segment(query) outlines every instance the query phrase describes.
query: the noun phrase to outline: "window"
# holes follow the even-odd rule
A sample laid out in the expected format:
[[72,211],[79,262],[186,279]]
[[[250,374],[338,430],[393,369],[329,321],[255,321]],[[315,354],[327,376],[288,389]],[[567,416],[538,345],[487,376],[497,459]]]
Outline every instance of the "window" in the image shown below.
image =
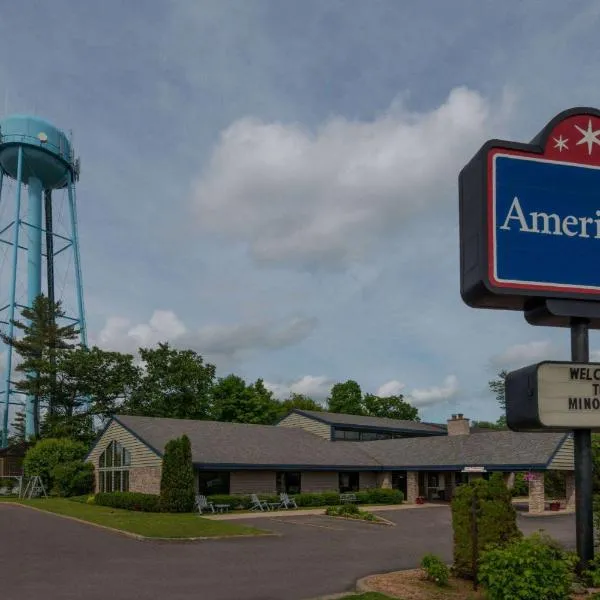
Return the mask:
[[340,493],[350,492],[354,492],[359,491],[359,472],[350,472],[348,473],[339,473],[339,489]]
[[276,490],[278,494],[284,492],[290,494],[297,494],[301,493],[301,472],[276,472]]
[[129,468],[131,465],[131,454],[123,445],[115,441],[111,441],[101,455],[99,459],[98,483],[100,492],[129,491]]
[[230,473],[225,471],[219,471],[215,472],[209,471],[198,471],[198,493],[207,496],[214,495],[228,495],[230,492]]
[[360,438],[360,432],[348,430],[336,429],[335,432],[335,439],[337,440],[354,441],[358,441]]

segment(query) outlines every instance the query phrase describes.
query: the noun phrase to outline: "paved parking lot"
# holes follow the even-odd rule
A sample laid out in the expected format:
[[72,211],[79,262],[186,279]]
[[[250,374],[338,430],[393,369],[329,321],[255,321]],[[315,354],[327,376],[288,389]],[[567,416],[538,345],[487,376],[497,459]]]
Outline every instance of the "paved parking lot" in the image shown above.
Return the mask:
[[[352,589],[356,579],[373,573],[415,567],[425,552],[432,551],[450,561],[452,537],[449,508],[445,507],[379,513],[397,524],[393,527],[312,516],[305,516],[248,520],[249,524],[283,534],[279,537],[220,540],[190,543],[141,542],[105,530],[17,506],[0,505],[0,564],[2,568],[2,600],[37,600],[42,597],[52,600],[191,600],[299,600]],[[566,515],[543,518],[520,518],[520,524],[526,533],[542,528],[565,544],[572,546],[574,539],[574,516]]]

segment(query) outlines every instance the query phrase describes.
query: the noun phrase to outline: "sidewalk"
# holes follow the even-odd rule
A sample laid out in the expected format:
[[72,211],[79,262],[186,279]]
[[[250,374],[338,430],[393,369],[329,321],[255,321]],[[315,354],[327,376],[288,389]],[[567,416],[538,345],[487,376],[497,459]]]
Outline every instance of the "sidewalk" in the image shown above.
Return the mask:
[[[235,512],[218,514],[204,513],[202,516],[212,520],[230,520],[260,518],[267,518],[275,516],[280,517],[291,517],[300,516],[321,515],[325,515],[325,507],[316,507],[318,508],[285,509],[270,511]],[[371,512],[397,511],[400,510],[419,510],[444,506],[449,507],[449,505],[444,503],[427,503],[422,505],[411,504],[393,505],[360,505],[361,509]]]

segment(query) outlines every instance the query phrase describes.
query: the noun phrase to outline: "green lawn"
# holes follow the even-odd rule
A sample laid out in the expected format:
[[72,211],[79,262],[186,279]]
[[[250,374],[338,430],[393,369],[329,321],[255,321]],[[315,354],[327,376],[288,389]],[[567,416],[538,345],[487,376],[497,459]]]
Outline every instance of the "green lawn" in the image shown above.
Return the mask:
[[196,514],[147,513],[130,511],[80,503],[61,498],[22,500],[6,498],[7,500],[45,510],[53,513],[70,516],[86,521],[141,535],[152,538],[181,538],[247,535],[257,535],[265,532],[257,529],[221,521],[215,521],[203,518]]

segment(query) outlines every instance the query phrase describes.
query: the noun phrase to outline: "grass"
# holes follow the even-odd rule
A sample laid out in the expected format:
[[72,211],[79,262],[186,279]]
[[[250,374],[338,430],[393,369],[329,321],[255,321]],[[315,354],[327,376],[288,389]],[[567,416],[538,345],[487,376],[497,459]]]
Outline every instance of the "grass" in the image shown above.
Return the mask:
[[74,502],[63,498],[35,499],[26,499],[6,498],[6,500],[33,507],[53,513],[72,517],[93,523],[152,538],[183,538],[229,536],[242,535],[258,535],[266,532],[257,529],[221,521],[215,521],[203,518],[196,514],[144,513]]
[[390,597],[379,593],[370,592],[358,595],[353,595],[347,596],[339,600],[394,600]]

